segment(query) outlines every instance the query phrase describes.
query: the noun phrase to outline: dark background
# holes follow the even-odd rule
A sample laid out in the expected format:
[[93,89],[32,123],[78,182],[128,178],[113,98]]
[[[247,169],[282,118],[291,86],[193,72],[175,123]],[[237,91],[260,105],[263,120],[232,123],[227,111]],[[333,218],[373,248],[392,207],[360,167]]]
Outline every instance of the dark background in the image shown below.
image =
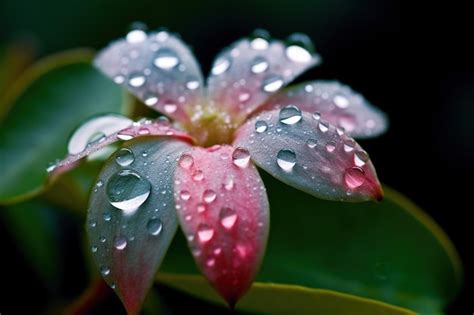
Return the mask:
[[[164,26],[181,34],[184,40],[192,46],[206,74],[216,53],[234,40],[247,35],[256,28],[265,28],[276,37],[285,37],[293,32],[304,32],[313,39],[324,62],[320,67],[308,71],[298,81],[309,79],[337,79],[349,85],[366,96],[368,100],[388,113],[391,123],[389,131],[382,137],[361,143],[370,153],[382,181],[402,192],[428,212],[442,227],[450,237],[462,256],[466,273],[466,282],[462,293],[449,309],[449,314],[472,314],[474,307],[469,298],[474,295],[473,260],[469,255],[472,250],[471,216],[472,177],[474,149],[474,103],[473,49],[468,47],[472,37],[473,28],[468,9],[452,2],[437,8],[433,5],[417,8],[394,1],[309,0],[275,1],[271,0],[234,2],[213,0],[196,1],[122,0],[0,0],[0,38],[2,42],[20,37],[31,39],[35,42],[39,55],[45,55],[73,47],[83,46],[101,48],[113,39],[123,36],[131,22],[138,20],[145,22],[151,29]],[[26,264],[19,258],[12,263],[25,268],[25,275],[19,275],[21,281],[29,276]],[[15,248],[6,241],[7,253]],[[80,280],[81,272],[69,275]],[[21,285],[13,283],[13,290],[20,289]],[[6,237],[2,229],[0,237]]]

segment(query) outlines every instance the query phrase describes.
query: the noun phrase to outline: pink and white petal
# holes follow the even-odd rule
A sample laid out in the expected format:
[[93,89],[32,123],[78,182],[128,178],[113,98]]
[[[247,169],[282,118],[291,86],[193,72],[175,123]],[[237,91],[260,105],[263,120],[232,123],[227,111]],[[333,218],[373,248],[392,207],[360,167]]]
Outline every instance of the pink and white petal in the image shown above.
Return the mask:
[[242,122],[245,117],[266,101],[269,97],[304,71],[320,62],[320,57],[312,51],[312,44],[308,38],[301,34],[294,34],[288,45],[279,40],[269,40],[263,37],[255,37],[251,39],[243,39],[235,43],[221,53],[216,59],[208,80],[208,92],[210,100],[217,107],[222,109],[229,114],[236,123]]
[[122,301],[129,314],[138,314],[148,290],[153,282],[155,274],[165,255],[178,226],[173,196],[174,174],[176,159],[190,146],[178,140],[150,138],[142,138],[130,141],[113,155],[105,165],[91,194],[86,227],[90,242],[92,255],[104,280],[113,288]]
[[249,120],[237,130],[234,146],[244,148],[250,151],[252,160],[259,166],[278,179],[291,186],[323,199],[347,201],[362,201],[372,199],[381,200],[383,193],[374,168],[366,152],[351,138],[343,134],[333,126],[306,112],[301,112],[296,106],[289,106],[282,109],[263,112]]
[[114,42],[100,52],[95,59],[95,65],[104,73],[118,84],[123,86],[147,105],[152,108],[184,123],[189,120],[190,112],[202,101],[203,91],[203,80],[200,68],[189,48],[176,36],[165,31],[146,33],[140,30],[134,30],[129,33],[125,39],[121,39]]
[[385,132],[388,126],[388,118],[383,112],[369,103],[364,97],[347,86],[335,81],[312,81],[288,88],[275,95],[262,107],[262,111],[267,110],[278,109],[291,104],[298,106],[302,111],[306,111],[312,113],[319,113],[323,119],[337,127],[344,129],[347,134],[355,138],[368,138],[377,136]]
[[187,142],[192,143],[193,139],[185,133],[173,127],[167,119],[159,118],[155,120],[142,120],[135,122],[126,117],[114,114],[95,116],[86,122],[77,129],[72,136],[68,145],[69,154],[61,161],[54,162],[47,170],[52,176],[56,176],[73,168],[85,157],[104,148],[109,145],[119,141],[125,141],[140,137],[151,136],[160,136],[180,139]]
[[[265,188],[256,169],[245,152],[236,152],[230,145],[212,147],[207,149],[196,147],[180,157],[175,175],[175,193],[178,216],[181,226],[198,267],[223,298],[232,306],[237,302],[250,286],[260,266],[266,245],[269,226],[269,207]],[[233,162],[236,157],[241,159]]]

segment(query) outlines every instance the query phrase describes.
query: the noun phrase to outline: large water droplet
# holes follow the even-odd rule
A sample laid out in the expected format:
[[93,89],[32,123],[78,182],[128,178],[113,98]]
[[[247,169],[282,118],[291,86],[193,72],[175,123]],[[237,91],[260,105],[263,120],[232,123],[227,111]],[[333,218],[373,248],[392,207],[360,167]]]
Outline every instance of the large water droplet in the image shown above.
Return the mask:
[[325,122],[321,121],[318,123],[318,127],[319,129],[322,133],[326,133],[329,129],[329,124]]
[[80,126],[71,137],[68,144],[68,153],[73,155],[80,153],[85,150],[87,146],[105,136],[108,136],[132,125],[133,121],[125,117],[111,114],[96,117],[89,120]]
[[256,29],[251,35],[250,45],[252,49],[257,50],[265,50],[267,49],[269,45],[270,35],[266,30],[260,29]]
[[251,66],[251,72],[256,74],[265,72],[268,69],[269,65],[269,64],[265,58],[261,57],[257,57],[252,61]]
[[205,243],[209,241],[213,238],[214,234],[214,229],[212,228],[208,225],[204,223],[202,223],[198,225],[197,233],[198,238],[201,242]]
[[336,144],[332,142],[328,142],[326,145],[326,148],[327,152],[331,153],[335,151],[334,150],[336,149]]
[[151,190],[151,186],[150,182],[138,174],[131,170],[123,170],[112,175],[107,184],[106,190],[109,201],[113,206],[121,210],[126,214],[131,214],[134,212],[146,201],[150,194]]
[[193,157],[189,154],[183,154],[179,159],[178,163],[180,167],[187,169],[188,169],[193,165],[194,161]]
[[349,105],[349,100],[344,96],[339,94],[334,96],[333,101],[336,106],[343,109],[348,107]]
[[189,191],[185,190],[184,190],[180,192],[180,198],[185,201],[189,200],[191,197],[191,195]]
[[167,103],[164,105],[164,109],[166,113],[171,114],[175,112],[176,112],[177,108],[177,105],[173,103]]
[[284,83],[283,79],[279,76],[277,75],[273,75],[275,76],[270,76],[266,78],[263,82],[262,87],[263,91],[270,93],[275,92],[280,89],[283,85]]
[[220,58],[215,62],[213,67],[211,71],[213,75],[218,75],[222,74],[228,70],[231,64],[231,63],[230,59],[223,57],[221,58]]
[[268,125],[265,121],[261,120],[257,120],[255,124],[255,129],[257,133],[263,133],[268,129]]
[[156,236],[160,234],[163,228],[163,224],[161,220],[157,218],[156,218],[149,220],[146,227],[147,228],[147,232],[151,235]]
[[175,51],[172,50],[168,48],[163,48],[159,50],[158,50],[154,59],[153,64],[157,67],[164,70],[168,70],[173,68],[177,66],[178,65],[180,61]]
[[231,229],[235,224],[237,220],[237,213],[233,209],[226,207],[221,209],[219,216],[220,220],[222,226],[227,229]]
[[203,180],[204,178],[204,173],[200,170],[196,170],[193,174],[193,180],[198,182]]
[[116,155],[115,159],[117,164],[123,167],[131,165],[134,161],[135,158],[133,153],[130,149],[126,148],[121,148]]
[[356,188],[360,186],[364,183],[365,179],[365,173],[363,169],[359,167],[353,167],[348,169],[347,169],[344,176],[345,181],[348,187],[352,189]]
[[233,164],[241,168],[245,168],[249,165],[250,159],[250,152],[244,148],[238,147],[233,152],[232,156]]
[[117,250],[121,250],[125,249],[127,245],[127,241],[125,237],[123,236],[119,236],[121,237],[116,238],[114,242],[114,246]]
[[211,203],[216,200],[217,195],[215,191],[210,189],[208,189],[204,191],[203,196],[203,201],[206,203]]
[[302,115],[300,110],[297,106],[293,105],[289,105],[282,108],[279,113],[279,121],[284,124],[288,125],[292,125],[297,123],[302,120]]
[[129,80],[128,82],[130,86],[135,87],[140,87],[144,85],[146,81],[146,79],[144,75],[140,73],[135,73],[130,75]]
[[145,105],[149,106],[153,106],[157,104],[159,99],[158,98],[155,94],[145,94],[144,99],[144,101]]
[[296,164],[296,155],[294,151],[290,149],[281,149],[277,154],[277,163],[280,168],[284,171],[287,172],[291,172]]
[[190,90],[194,90],[200,87],[200,83],[196,78],[192,77],[187,79],[189,80],[186,83],[186,88],[188,88]]
[[286,55],[291,61],[301,63],[306,63],[311,61],[313,57],[312,53],[314,49],[313,45],[310,39],[306,35],[299,33],[295,33],[289,37],[287,41],[288,45],[285,52]]
[[354,163],[356,166],[361,167],[365,165],[369,159],[369,158],[368,154],[364,151],[360,150],[362,151],[356,151],[354,155]]
[[136,30],[131,30],[126,36],[126,40],[131,44],[136,44],[144,41],[147,39],[147,35],[144,31],[139,29],[134,29]]

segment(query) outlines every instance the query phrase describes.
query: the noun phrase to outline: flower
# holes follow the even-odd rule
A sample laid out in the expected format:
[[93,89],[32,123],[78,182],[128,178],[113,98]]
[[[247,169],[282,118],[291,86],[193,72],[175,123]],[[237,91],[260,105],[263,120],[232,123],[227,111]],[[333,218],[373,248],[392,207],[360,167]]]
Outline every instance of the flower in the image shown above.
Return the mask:
[[258,31],[250,38],[237,41],[217,57],[205,87],[199,67],[192,54],[176,35],[163,31],[149,33],[136,29],[127,34],[126,38],[113,43],[98,54],[95,64],[102,72],[136,96],[146,105],[170,117],[173,121],[163,118],[135,122],[120,115],[105,115],[91,119],[76,131],[69,142],[69,156],[49,170],[56,175],[74,166],[80,159],[116,141],[127,141],[109,160],[102,171],[91,198],[87,227],[94,257],[104,278],[120,297],[130,314],[137,313],[178,226],[179,221],[197,265],[216,290],[232,306],[248,290],[258,270],[265,250],[269,226],[269,205],[265,188],[257,170],[257,166],[289,185],[320,198],[355,202],[382,198],[383,193],[374,168],[367,154],[351,137],[368,138],[382,133],[387,125],[385,115],[348,87],[334,81],[313,81],[285,89],[281,89],[302,72],[321,62],[309,39],[303,34],[294,34],[285,42],[270,39],[267,33]]

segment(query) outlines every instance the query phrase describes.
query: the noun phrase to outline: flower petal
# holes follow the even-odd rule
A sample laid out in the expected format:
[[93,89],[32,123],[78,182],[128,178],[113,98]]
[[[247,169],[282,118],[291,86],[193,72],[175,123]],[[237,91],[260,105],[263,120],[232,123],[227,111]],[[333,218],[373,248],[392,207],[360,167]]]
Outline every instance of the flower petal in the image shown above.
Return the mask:
[[149,120],[142,120],[134,122],[126,117],[114,114],[96,116],[89,120],[78,128],[72,136],[68,146],[69,155],[62,160],[52,164],[47,170],[54,176],[58,175],[73,168],[83,158],[115,142],[123,140],[130,140],[136,137],[151,136],[161,136],[172,137],[192,142],[192,138],[185,133],[172,127],[168,120],[159,118],[153,121]]
[[235,43],[225,50],[217,57],[208,80],[208,91],[211,101],[231,115],[235,122],[240,123],[250,113],[267,100],[269,96],[276,92],[282,87],[304,71],[320,62],[320,57],[312,51],[312,43],[307,37],[301,34],[294,34],[286,44],[281,41],[267,39],[263,36],[256,36],[252,39],[243,39]]
[[[245,152],[236,153],[232,147],[226,145],[205,149],[197,147],[180,157],[175,175],[175,193],[180,223],[196,262],[202,272],[221,295],[232,307],[249,288],[258,270],[266,246],[269,224],[268,200],[261,178]],[[234,158],[241,158],[236,163]]]
[[154,275],[164,256],[177,228],[178,222],[176,216],[173,193],[173,183],[176,160],[188,146],[181,141],[169,140],[159,140],[155,138],[145,138],[131,141],[124,147],[118,150],[107,163],[101,173],[90,199],[90,208],[88,212],[87,230],[93,256],[105,281],[114,289],[123,302],[129,314],[138,314],[147,292],[152,283]]
[[120,39],[101,51],[95,59],[95,65],[115,82],[124,86],[147,105],[169,116],[182,122],[187,122],[189,113],[201,100],[203,93],[203,83],[202,74],[198,64],[189,48],[176,36],[165,31],[146,33],[140,30],[132,30],[125,39]]
[[252,158],[255,163],[275,177],[289,185],[307,192],[317,197],[330,200],[361,201],[371,199],[382,199],[383,193],[374,168],[366,152],[351,138],[343,134],[333,126],[306,112],[301,112],[296,106],[289,106],[279,110],[263,112],[248,121],[238,129],[234,145],[249,150]]
[[381,111],[373,106],[359,94],[355,92],[349,87],[336,81],[312,81],[295,86],[280,92],[270,99],[261,109],[266,110],[278,109],[291,104],[298,106],[301,110],[313,113],[318,112],[323,119],[335,126],[342,128],[350,135],[355,138],[368,138],[377,136],[384,132],[388,126],[388,120],[385,114]]

